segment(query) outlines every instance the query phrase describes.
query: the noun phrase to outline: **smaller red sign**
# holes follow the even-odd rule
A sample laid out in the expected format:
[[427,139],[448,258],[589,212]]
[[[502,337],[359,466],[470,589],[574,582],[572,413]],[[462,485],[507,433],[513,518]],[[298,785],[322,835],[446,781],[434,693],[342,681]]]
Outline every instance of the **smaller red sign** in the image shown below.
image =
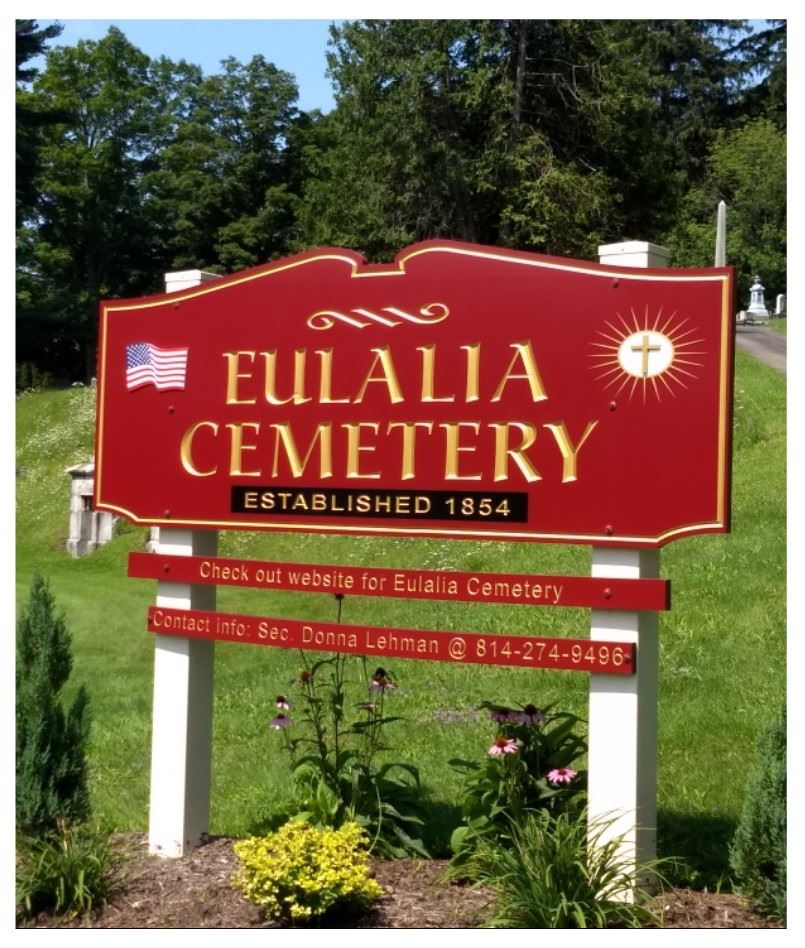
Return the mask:
[[255,588],[422,600],[440,600],[639,611],[663,611],[670,608],[670,583],[660,579],[619,579],[530,574],[513,574],[360,567],[263,561],[216,557],[181,556],[134,552],[129,554],[128,574],[132,577],[206,585],[228,585]]
[[471,664],[517,666],[591,672],[601,674],[631,675],[635,670],[635,645],[631,643],[562,638],[446,632],[375,627],[287,619],[151,606],[148,612],[148,631],[165,635],[286,648]]

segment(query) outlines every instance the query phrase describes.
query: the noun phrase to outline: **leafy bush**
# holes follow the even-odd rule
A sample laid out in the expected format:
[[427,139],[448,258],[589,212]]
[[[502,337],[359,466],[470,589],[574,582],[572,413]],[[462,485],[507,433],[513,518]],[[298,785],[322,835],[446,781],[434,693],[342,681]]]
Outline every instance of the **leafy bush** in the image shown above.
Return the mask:
[[388,857],[398,857],[410,854],[429,856],[423,844],[414,834],[423,821],[416,814],[421,793],[419,774],[413,765],[401,762],[378,762],[378,755],[387,748],[382,739],[384,727],[400,718],[385,714],[387,696],[397,688],[389,673],[380,667],[369,679],[365,658],[358,665],[363,671],[354,702],[350,706],[348,670],[356,661],[340,653],[308,665],[306,656],[302,653],[305,666],[297,682],[299,691],[298,710],[292,711],[293,703],[284,696],[276,698],[277,713],[269,726],[283,734],[286,748],[290,754],[297,809],[293,817],[322,826],[336,827],[351,821],[365,828],[370,835],[372,852]]
[[[464,867],[466,876],[476,883],[489,886],[495,894],[497,905],[487,927],[518,928],[636,928],[660,923],[648,907],[639,890],[634,891],[630,865],[620,853],[622,838],[604,839],[609,824],[603,823],[588,832],[586,813],[573,816],[566,812],[555,815],[544,809],[529,814],[518,824],[513,824],[505,844],[491,836],[482,839]],[[649,867],[639,867],[638,876],[644,878],[657,874]]]
[[741,818],[730,849],[730,866],[735,875],[736,888],[759,912],[786,921],[786,889],[787,871],[786,838],[787,820],[786,813],[787,791],[786,760],[786,714],[784,708],[781,716],[764,729],[759,736],[755,762],[747,783],[745,802]]
[[321,829],[301,821],[289,821],[276,832],[263,837],[253,837],[236,843],[234,849],[242,864],[232,882],[249,900],[262,907],[267,917],[275,920],[306,921],[333,912],[351,912],[363,910],[382,894],[380,886],[369,876],[368,841],[365,831],[353,823],[346,823],[337,829]]
[[35,391],[48,388],[52,385],[52,378],[50,374],[42,371],[35,365],[29,362],[16,363],[15,375],[16,373],[16,389],[17,393]]
[[586,749],[585,742],[573,732],[580,719],[567,712],[551,713],[550,708],[542,710],[529,703],[516,709],[485,702],[480,707],[489,711],[498,732],[483,762],[454,759],[449,763],[466,774],[463,807],[464,823],[454,831],[451,841],[454,866],[459,866],[482,836],[504,839],[530,813],[538,810],[561,811],[585,789],[587,775],[570,767]]
[[85,824],[73,827],[61,822],[56,829],[40,835],[18,838],[16,896],[18,914],[23,917],[30,917],[42,911],[49,911],[61,916],[73,917],[78,914],[85,914],[104,904],[110,893],[112,872],[119,862],[119,856],[110,844],[109,834]]
[[86,753],[90,724],[87,691],[81,686],[66,714],[62,706],[60,692],[70,676],[72,666],[71,641],[63,616],[56,614],[53,596],[47,582],[39,573],[32,580],[29,602],[17,622],[16,647],[16,817],[18,831],[25,834],[41,834],[55,831],[62,821],[72,822],[86,819],[90,814]]

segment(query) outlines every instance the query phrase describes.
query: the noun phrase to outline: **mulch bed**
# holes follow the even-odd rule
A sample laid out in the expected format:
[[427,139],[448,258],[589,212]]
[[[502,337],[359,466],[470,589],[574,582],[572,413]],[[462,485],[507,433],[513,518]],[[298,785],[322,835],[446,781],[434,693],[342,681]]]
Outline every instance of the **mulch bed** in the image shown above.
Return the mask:
[[[120,838],[127,855],[114,893],[108,904],[91,918],[60,921],[44,915],[24,924],[26,928],[55,928],[131,929],[274,928],[277,924],[264,921],[258,908],[250,903],[228,883],[238,865],[230,838],[214,837],[182,859],[164,859],[148,855],[145,834],[131,834]],[[385,893],[369,913],[350,920],[327,921],[326,928],[372,928],[467,929],[482,926],[491,913],[490,893],[442,880],[447,863],[443,860],[374,860],[372,870]],[[782,926],[751,912],[738,896],[705,893],[675,888],[664,893],[655,907],[663,914],[664,927],[715,929],[778,928]]]

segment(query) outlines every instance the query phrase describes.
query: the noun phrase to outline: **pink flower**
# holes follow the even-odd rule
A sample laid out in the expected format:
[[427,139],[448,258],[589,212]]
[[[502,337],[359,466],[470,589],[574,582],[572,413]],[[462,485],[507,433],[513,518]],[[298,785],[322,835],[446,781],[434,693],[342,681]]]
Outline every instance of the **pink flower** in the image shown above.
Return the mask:
[[519,752],[519,745],[515,739],[499,736],[488,750],[488,754],[492,756],[499,756],[505,754],[511,754]]
[[553,783],[563,783],[568,784],[577,776],[577,772],[570,768],[566,768],[562,767],[551,770],[547,775],[547,780]]
[[291,710],[292,704],[288,699],[283,696],[278,696],[275,703],[277,708],[281,710]]
[[271,729],[280,730],[292,724],[292,719],[283,713],[281,712],[271,720],[270,725]]

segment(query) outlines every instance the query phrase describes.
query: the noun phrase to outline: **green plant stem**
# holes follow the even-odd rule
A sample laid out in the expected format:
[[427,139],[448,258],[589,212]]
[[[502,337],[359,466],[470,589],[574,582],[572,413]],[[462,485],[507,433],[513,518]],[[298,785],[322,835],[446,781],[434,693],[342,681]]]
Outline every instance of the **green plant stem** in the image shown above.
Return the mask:
[[308,661],[305,651],[300,649],[300,654],[306,675],[302,683],[303,690],[307,699],[311,723],[314,731],[314,741],[318,751],[322,771],[328,784],[332,785],[334,773],[329,763],[326,736],[326,730],[324,726],[319,701],[316,695],[317,682],[315,674]]

